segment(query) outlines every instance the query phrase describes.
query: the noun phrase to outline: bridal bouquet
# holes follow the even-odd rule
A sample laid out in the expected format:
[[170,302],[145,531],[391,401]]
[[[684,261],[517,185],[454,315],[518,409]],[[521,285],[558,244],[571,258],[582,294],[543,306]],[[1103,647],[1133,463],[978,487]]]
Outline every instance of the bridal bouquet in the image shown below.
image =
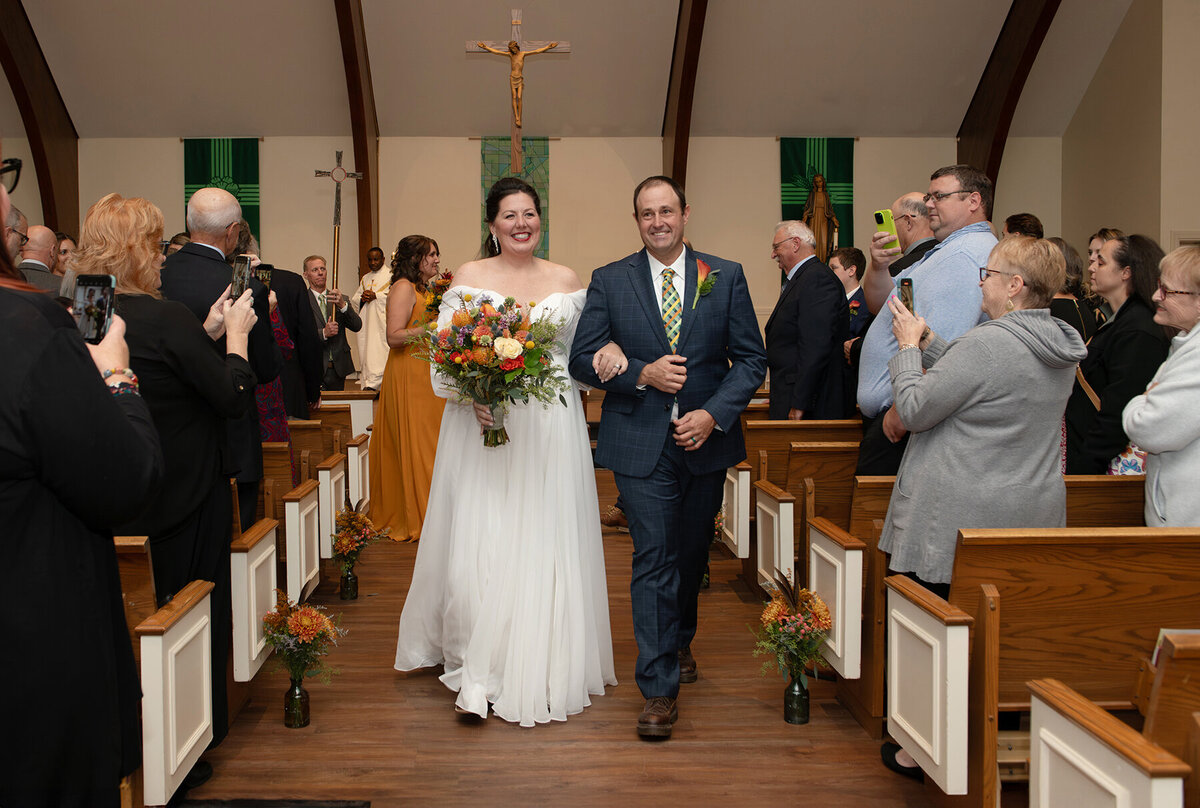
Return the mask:
[[462,305],[454,312],[449,326],[438,329],[436,322],[429,325],[422,339],[425,348],[419,353],[463,397],[490,408],[495,425],[483,431],[484,446],[500,446],[510,441],[503,418],[508,404],[534,399],[548,405],[556,398],[566,406],[562,393],[569,388],[569,380],[551,364],[549,354],[562,323],[544,318],[530,321],[531,302],[527,311],[510,296],[497,306],[487,294],[476,299],[465,293]]
[[[761,615],[761,626],[757,634],[758,641],[754,652],[755,656],[765,655],[774,657],[780,673],[801,681],[803,687],[807,688],[806,668],[820,659],[822,646],[832,625],[831,613],[820,597],[806,589],[793,589],[786,581],[782,581]],[[763,664],[764,675],[770,668],[771,660]]]

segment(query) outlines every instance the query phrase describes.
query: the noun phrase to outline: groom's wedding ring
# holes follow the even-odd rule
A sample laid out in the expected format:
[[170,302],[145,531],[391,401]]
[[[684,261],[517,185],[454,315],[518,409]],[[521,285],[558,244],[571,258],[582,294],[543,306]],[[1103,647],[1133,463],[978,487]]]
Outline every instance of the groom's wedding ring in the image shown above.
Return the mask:
[[694,437],[691,438],[691,443],[694,444],[698,443],[697,442],[697,439]]

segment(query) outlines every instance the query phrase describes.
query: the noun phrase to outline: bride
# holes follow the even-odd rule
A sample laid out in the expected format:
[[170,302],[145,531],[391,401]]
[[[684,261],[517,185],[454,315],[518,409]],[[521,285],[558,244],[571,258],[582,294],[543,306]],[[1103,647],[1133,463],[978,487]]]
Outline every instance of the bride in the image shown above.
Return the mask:
[[[585,419],[577,387],[563,393],[567,405],[514,404],[505,419],[511,442],[495,448],[485,448],[479,431],[493,422],[486,406],[460,402],[435,374],[434,389],[447,399],[435,460],[428,511],[408,596],[401,615],[395,667],[402,671],[444,664],[443,682],[457,694],[455,710],[486,717],[490,705],[499,718],[529,727],[580,712],[608,685],[616,685],[595,479]],[[518,178],[503,178],[492,187],[485,202],[489,230],[484,259],[465,264],[454,276],[455,285],[444,294],[439,321],[444,325],[466,296],[536,303],[529,316],[563,321],[552,358],[563,372],[586,293],[572,269],[534,257],[541,233],[540,202],[536,190]]]

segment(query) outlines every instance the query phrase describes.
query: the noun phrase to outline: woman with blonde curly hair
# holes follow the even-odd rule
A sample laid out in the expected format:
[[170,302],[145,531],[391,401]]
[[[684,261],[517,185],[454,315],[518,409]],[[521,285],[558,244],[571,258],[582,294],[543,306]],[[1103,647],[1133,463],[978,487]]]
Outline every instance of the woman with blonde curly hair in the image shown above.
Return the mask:
[[[184,304],[163,299],[159,291],[163,255],[159,247],[163,232],[163,213],[148,200],[108,194],[91,206],[84,221],[73,266],[79,274],[111,274],[116,278],[116,311],[125,321],[131,368],[139,379],[142,396],[148,405],[161,442],[165,465],[162,489],[138,518],[120,529],[123,534],[149,536],[156,594],[160,606],[193,579],[213,581],[212,681],[214,740],[219,741],[227,731],[226,668],[231,627],[230,566],[231,500],[219,448],[225,444],[225,419],[241,416],[253,404],[256,378],[247,361],[248,334],[256,320],[249,290],[237,302],[229,300],[228,290],[214,303],[203,327]],[[218,354],[214,340],[225,334],[227,355]]]

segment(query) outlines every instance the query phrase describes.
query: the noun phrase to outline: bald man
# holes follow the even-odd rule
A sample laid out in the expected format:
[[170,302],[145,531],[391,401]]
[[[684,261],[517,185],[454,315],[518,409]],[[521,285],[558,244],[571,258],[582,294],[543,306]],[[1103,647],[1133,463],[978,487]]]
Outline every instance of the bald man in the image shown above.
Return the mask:
[[920,192],[912,192],[899,197],[891,207],[902,255],[889,266],[889,273],[894,277],[902,271],[917,262],[937,243],[932,230],[928,212],[924,202],[924,194]]
[[27,233],[28,239],[21,249],[22,260],[18,268],[31,285],[58,295],[63,279],[53,273],[56,260],[57,237],[52,229],[40,225],[29,226]]

